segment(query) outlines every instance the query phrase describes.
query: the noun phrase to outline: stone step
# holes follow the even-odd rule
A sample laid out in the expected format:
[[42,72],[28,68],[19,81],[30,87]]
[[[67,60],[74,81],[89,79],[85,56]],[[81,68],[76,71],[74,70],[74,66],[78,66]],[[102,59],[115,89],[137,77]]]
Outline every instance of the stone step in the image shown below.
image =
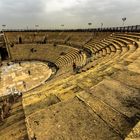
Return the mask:
[[135,52],[128,56],[129,57],[125,59],[127,59],[132,61],[132,62],[137,59],[140,55],[140,46]]
[[73,139],[79,140],[83,139],[96,140],[122,140],[122,137],[111,128],[95,113],[87,106],[82,102],[76,98],[73,99],[65,102],[61,102],[59,103],[42,110],[31,115],[27,118],[27,126],[30,138],[32,138],[35,136],[37,140],[46,139],[61,139],[61,138],[66,140],[68,139],[75,140]]
[[104,102],[97,97],[92,95],[87,92],[83,91],[84,92],[79,92],[77,95],[77,97],[81,100],[93,110],[93,112],[94,112],[102,119],[113,129],[123,137],[125,137],[131,129],[133,126],[133,121],[132,123],[130,119],[129,121],[129,118],[116,110],[109,105]]
[[115,80],[119,81],[129,86],[136,88],[140,88],[140,74],[136,73],[132,71],[124,70],[119,70],[121,71],[114,72],[110,77]]
[[18,112],[20,113],[15,114],[11,116],[10,116],[4,120],[3,124],[0,128],[0,131],[10,126],[15,124],[17,122],[21,120],[25,119],[24,113],[22,112]]
[[121,113],[132,119],[140,113],[140,94],[139,90],[132,87],[128,86],[123,83],[116,80],[114,80],[110,78],[106,79],[105,79],[96,86],[92,87],[90,90],[90,91],[92,94],[92,95],[97,97],[104,102],[108,104]]
[[5,135],[7,133],[8,134],[9,132],[9,134],[14,131],[16,132],[16,130],[25,129],[26,131],[25,120],[22,119],[18,121],[11,125],[7,126],[7,127],[2,129],[1,131],[0,129],[0,136]]
[[26,137],[26,140],[28,140],[28,137],[26,127],[22,126],[16,126],[18,127],[13,127],[10,129],[8,130],[10,131],[6,130],[1,133],[0,131],[0,139],[3,140],[25,140]]
[[24,111],[22,105],[21,98],[17,100],[16,103],[14,103],[11,107],[10,114],[9,112],[10,116],[9,117],[5,119],[0,127],[0,139],[3,140],[20,140],[18,139],[24,140],[28,138],[26,126],[25,122],[25,118]]
[[140,74],[140,57],[137,58],[137,59],[132,62],[134,63],[132,63],[128,66],[128,70],[135,72]]
[[29,104],[24,104],[24,101],[23,103],[25,114],[26,117],[35,112],[48,107],[55,104],[59,103],[61,100],[55,95],[51,95],[43,99],[38,101],[36,103],[32,103],[30,100],[31,103]]

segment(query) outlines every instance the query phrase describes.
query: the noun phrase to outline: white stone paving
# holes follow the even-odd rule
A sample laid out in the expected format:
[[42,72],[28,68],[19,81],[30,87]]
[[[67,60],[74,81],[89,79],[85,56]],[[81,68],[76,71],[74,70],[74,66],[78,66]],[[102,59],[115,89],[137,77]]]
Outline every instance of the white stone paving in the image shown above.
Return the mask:
[[[0,96],[2,96],[6,94],[9,94],[9,91],[6,89],[10,89],[14,88],[19,91],[22,92],[24,92],[33,88],[39,85],[48,79],[51,75],[52,71],[45,63],[41,62],[22,62],[20,67],[20,65],[18,63],[12,64],[9,66],[5,65],[1,67],[0,68],[1,73],[0,86]],[[26,85],[26,90],[23,84],[23,81],[25,81]],[[31,75],[28,74],[28,70],[30,70],[31,74]]]

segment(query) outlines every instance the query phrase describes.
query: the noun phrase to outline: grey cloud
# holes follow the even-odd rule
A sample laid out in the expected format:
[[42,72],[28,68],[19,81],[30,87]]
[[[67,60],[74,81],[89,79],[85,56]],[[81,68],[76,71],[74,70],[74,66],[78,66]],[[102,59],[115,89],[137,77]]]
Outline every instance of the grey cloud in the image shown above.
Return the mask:
[[43,1],[37,0],[3,0],[5,1],[0,0],[3,2],[0,3],[1,7],[0,5],[2,11],[8,14],[20,15],[21,14],[31,14],[29,13],[35,14],[40,13],[42,10],[43,5]]
[[[140,15],[140,1],[138,0],[53,0],[54,1],[54,5],[55,6],[51,5],[53,10],[47,11],[46,6],[46,4],[48,8],[50,5],[49,5],[52,0],[4,0],[0,0],[0,18],[1,16],[0,24],[6,23],[9,27],[13,28],[18,27],[16,28],[24,27],[29,24],[29,27],[33,27],[36,23],[40,24],[40,28],[51,28],[51,27],[55,28],[60,27],[60,23],[64,23],[66,28],[77,28],[82,27],[80,28],[88,27],[87,23],[89,22],[93,22],[94,27],[99,27],[101,22],[103,22],[105,26],[121,26],[122,23],[121,18],[126,15],[127,19],[126,25],[130,25],[135,24],[140,24],[139,13]],[[55,2],[57,2],[58,5],[55,5]],[[70,2],[70,7],[69,5]]]

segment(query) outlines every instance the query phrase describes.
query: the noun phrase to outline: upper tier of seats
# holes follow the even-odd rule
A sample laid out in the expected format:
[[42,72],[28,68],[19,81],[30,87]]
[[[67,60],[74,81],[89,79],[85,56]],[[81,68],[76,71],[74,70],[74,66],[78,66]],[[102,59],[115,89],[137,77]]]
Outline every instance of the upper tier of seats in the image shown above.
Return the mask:
[[83,45],[93,37],[93,33],[89,32],[17,32],[19,33],[15,32],[5,32],[5,35],[7,39],[7,42],[13,44],[11,43],[18,44],[27,44],[32,43],[30,44],[37,43],[45,44],[48,43],[55,43],[64,44],[68,43],[69,44],[73,44],[77,43]]

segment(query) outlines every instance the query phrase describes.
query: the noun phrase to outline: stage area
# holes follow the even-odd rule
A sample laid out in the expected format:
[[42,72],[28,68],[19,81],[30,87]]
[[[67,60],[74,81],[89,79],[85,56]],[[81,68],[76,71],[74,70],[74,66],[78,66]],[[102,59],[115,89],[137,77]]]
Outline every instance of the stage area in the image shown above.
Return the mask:
[[0,68],[0,96],[2,96],[8,94],[12,94],[17,92],[21,92],[23,93],[36,87],[43,83],[51,76],[52,72],[52,71],[48,66],[46,63],[36,61],[34,62],[30,62],[12,63],[4,63]]

